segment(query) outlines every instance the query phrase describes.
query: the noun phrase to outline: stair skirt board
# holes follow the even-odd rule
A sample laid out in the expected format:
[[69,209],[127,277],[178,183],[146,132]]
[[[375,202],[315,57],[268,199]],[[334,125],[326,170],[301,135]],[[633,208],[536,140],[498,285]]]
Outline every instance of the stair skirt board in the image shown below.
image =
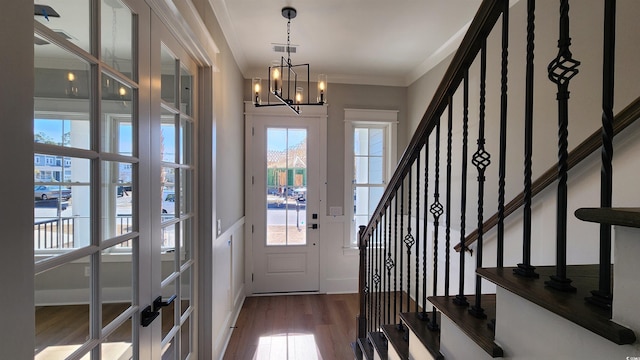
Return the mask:
[[[358,338],[357,343],[358,349],[353,348],[356,353],[356,357],[359,359],[363,359],[372,360],[374,359],[374,352],[373,347],[366,338]],[[360,350],[359,352],[356,350]],[[360,355],[360,357],[357,356]]]

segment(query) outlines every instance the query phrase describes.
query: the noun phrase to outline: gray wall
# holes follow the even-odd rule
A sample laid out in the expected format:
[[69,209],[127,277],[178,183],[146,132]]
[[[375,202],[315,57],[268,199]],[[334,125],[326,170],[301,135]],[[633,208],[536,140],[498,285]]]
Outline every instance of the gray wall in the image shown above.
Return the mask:
[[[327,133],[328,137],[327,152],[328,165],[327,172],[327,200],[326,209],[332,206],[346,207],[344,195],[344,185],[345,181],[344,166],[345,151],[344,146],[344,109],[365,109],[398,110],[398,157],[407,144],[405,135],[407,119],[407,87],[361,85],[339,84],[332,83],[329,77],[328,82],[328,116]],[[244,97],[245,101],[251,101],[251,80],[244,79]],[[310,86],[315,90],[315,83]]]
[[222,220],[222,233],[244,216],[244,129],[243,98],[242,88],[243,78],[208,1],[204,0],[194,0],[193,3],[207,27],[220,51],[215,61],[219,71],[214,74],[214,102],[216,143],[215,156],[217,173],[216,178],[216,210],[217,218]]

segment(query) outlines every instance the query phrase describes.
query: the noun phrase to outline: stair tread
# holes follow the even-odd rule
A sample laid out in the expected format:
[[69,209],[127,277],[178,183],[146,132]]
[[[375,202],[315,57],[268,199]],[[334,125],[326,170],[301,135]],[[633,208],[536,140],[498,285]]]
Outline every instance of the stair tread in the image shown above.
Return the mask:
[[389,344],[393,347],[400,357],[402,359],[409,359],[409,346],[408,342],[403,337],[406,331],[397,329],[396,325],[392,324],[387,325],[383,325],[382,328],[383,331],[388,340]]
[[513,268],[486,268],[478,269],[477,273],[481,276],[501,287],[534,303],[603,337],[617,344],[621,345],[634,343],[636,339],[634,332],[630,329],[611,321],[611,311],[588,303],[583,299],[592,295],[590,291],[598,288],[598,265],[572,265],[567,267],[567,277],[572,280],[572,285],[576,287],[577,291],[573,293],[553,290],[545,286],[545,282],[551,275],[555,275],[556,268],[552,266],[536,267],[536,272],[540,275],[539,279],[524,278],[513,274]]
[[362,358],[368,360],[373,360],[374,358],[374,352],[373,347],[366,338],[360,338],[357,340],[357,344],[361,350]]
[[[418,317],[422,313],[414,312],[411,313],[401,313],[400,316],[402,320],[421,342],[423,346],[427,349],[434,359],[444,359],[444,356],[440,352],[440,331],[432,331],[427,328],[428,320],[423,320]],[[440,312],[436,312],[436,322],[440,325]],[[429,320],[433,314],[431,311],[429,314]]]
[[388,347],[385,336],[382,332],[369,332],[368,337],[373,347],[378,354],[382,360],[386,360],[388,352]]
[[[428,298],[431,303],[441,312],[455,323],[459,328],[492,357],[499,357],[503,356],[503,349],[494,342],[494,333],[487,325],[490,320],[495,318],[496,310],[496,298],[495,294],[483,294],[481,297],[481,303],[487,318],[483,319],[476,318],[468,312],[469,307],[463,306],[459,306],[453,303],[454,296],[433,296]],[[474,304],[475,300],[475,295],[466,295],[469,304]]]
[[605,224],[625,226],[629,227],[640,228],[640,208],[580,208],[575,211],[576,218],[586,221]]

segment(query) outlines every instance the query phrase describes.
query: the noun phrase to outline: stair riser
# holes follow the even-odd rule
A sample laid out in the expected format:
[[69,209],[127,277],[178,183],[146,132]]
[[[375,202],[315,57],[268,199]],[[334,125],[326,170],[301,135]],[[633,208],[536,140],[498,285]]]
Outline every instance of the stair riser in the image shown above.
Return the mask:
[[638,356],[639,349],[631,345],[618,345],[584,328],[506,290],[499,288],[497,294],[497,314],[495,342],[503,348],[505,354],[511,359],[624,359],[630,356]]
[[409,360],[435,360],[431,355],[427,349],[423,345],[419,339],[414,333],[414,332],[410,330],[409,339]]
[[473,359],[475,360],[492,359],[485,351],[463,333],[457,325],[447,317],[443,315],[441,316],[440,353],[442,353],[445,359]]

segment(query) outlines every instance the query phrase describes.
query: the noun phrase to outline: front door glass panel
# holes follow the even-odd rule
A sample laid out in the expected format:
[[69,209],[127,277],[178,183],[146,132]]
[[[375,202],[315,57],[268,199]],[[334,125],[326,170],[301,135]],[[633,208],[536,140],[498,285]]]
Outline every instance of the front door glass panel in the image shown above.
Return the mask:
[[307,130],[290,128],[267,128],[267,135],[266,170],[267,188],[266,225],[267,229],[266,236],[266,246],[301,245],[306,245],[307,241],[306,235],[307,179]]

